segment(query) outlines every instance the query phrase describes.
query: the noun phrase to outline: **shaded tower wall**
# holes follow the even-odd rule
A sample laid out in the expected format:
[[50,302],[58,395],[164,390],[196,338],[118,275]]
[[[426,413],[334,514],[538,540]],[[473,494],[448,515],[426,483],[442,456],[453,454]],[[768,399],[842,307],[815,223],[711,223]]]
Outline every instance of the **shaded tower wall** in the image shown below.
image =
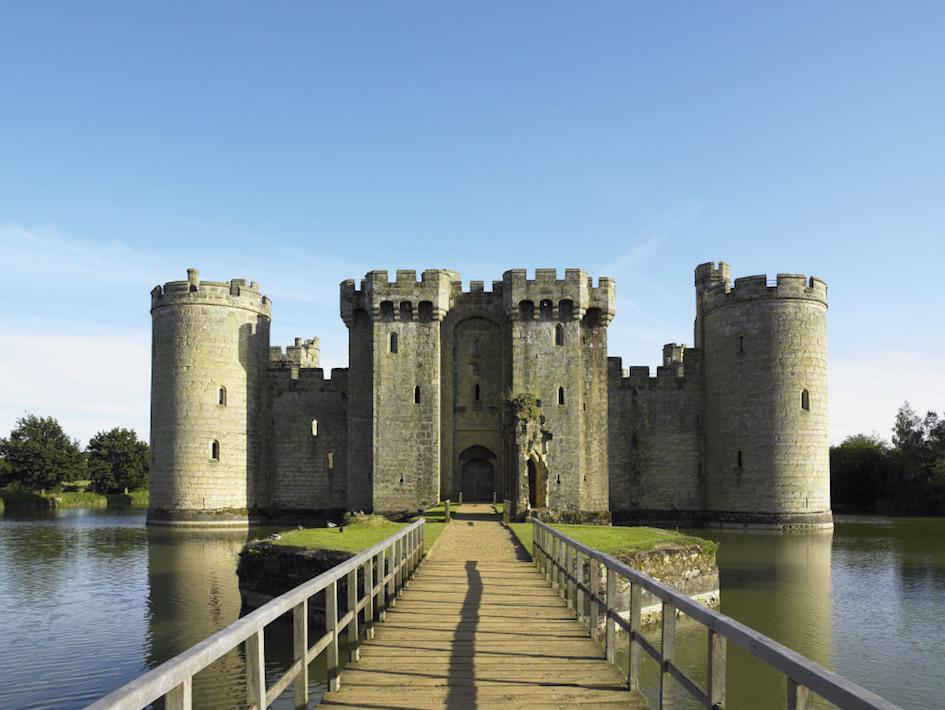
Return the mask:
[[702,460],[703,400],[703,380],[701,351],[671,344],[664,347],[664,361],[653,378],[648,367],[631,367],[625,374],[620,358],[610,358],[609,431],[610,459],[610,502],[614,520],[623,523],[646,522],[654,523],[701,522],[705,498]]
[[[573,512],[600,512],[609,510],[607,474],[607,383],[606,330],[615,312],[615,285],[610,279],[601,278],[596,288],[583,270],[567,269],[563,280],[558,280],[555,269],[538,269],[534,280],[527,280],[525,270],[512,270],[504,274],[502,291],[506,312],[511,325],[511,394],[531,393],[541,400],[545,427],[551,434],[546,454],[540,464],[548,472],[541,497],[550,509]],[[521,506],[528,500],[527,485],[529,452],[516,449],[515,460],[508,461],[509,481],[517,481],[515,501]]]
[[[415,271],[398,270],[395,282],[389,282],[387,271],[371,271],[356,291],[351,281],[342,284],[342,317],[363,330],[352,333],[353,348],[365,346],[367,325],[356,320],[366,316],[370,329],[370,364],[360,352],[356,368],[353,358],[351,377],[365,377],[350,397],[366,397],[366,382],[370,381],[370,405],[363,399],[357,403],[357,419],[364,421],[370,408],[371,456],[371,508],[376,512],[414,511],[440,499],[440,325],[449,308],[453,272],[442,270],[426,270],[418,283]],[[366,443],[364,432],[348,438],[352,447]]]
[[188,269],[188,279],[156,287],[151,293],[152,335],[151,452],[149,522],[189,520],[195,511],[217,512],[217,517],[232,517],[246,521],[248,509],[257,506],[256,484],[261,477],[262,451],[267,429],[260,423],[265,372],[268,361],[271,302],[260,294],[255,281],[201,282],[197,270]]
[[269,475],[270,491],[267,507],[280,511],[308,511],[343,510],[348,507],[347,427],[347,390],[348,370],[335,368],[327,380],[321,368],[305,368],[289,365],[268,370],[272,425]]
[[699,313],[703,331],[705,374],[705,424],[707,516],[710,522],[785,525],[831,525],[829,482],[826,338],[827,287],[821,279],[781,273],[770,286],[765,276],[740,277],[731,288],[726,280],[702,292]]
[[453,281],[452,306],[441,327],[441,497],[456,500],[462,491],[466,500],[491,500],[494,492],[499,500],[506,496],[504,429],[504,402],[509,379],[509,325],[503,305],[501,280],[494,282],[490,291],[485,290],[485,282],[473,281],[464,293],[461,281]]

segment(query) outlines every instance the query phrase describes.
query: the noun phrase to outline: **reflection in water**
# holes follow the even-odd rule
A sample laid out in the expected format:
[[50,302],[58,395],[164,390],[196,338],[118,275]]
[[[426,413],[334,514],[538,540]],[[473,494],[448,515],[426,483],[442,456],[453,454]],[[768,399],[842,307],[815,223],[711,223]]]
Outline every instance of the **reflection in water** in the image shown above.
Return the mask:
[[[147,529],[148,545],[148,607],[149,635],[147,649],[147,663],[153,667],[184,651],[239,618],[241,603],[236,574],[237,554],[248,538],[246,531],[209,531],[153,527]],[[240,705],[244,698],[243,663],[240,653],[230,653],[197,676],[194,686],[194,707],[231,707]]]
[[[721,543],[718,555],[722,612],[828,667],[831,660],[831,532],[789,535],[698,530],[692,533],[715,539]],[[733,644],[729,644],[727,656],[728,678],[726,707],[736,709],[776,708],[786,706],[786,682],[784,677]],[[682,616],[677,623],[676,657],[678,665],[704,688],[706,679],[707,633],[704,626]],[[643,690],[655,705],[658,696],[659,678],[657,664],[644,654],[642,670]],[[682,688],[673,687],[675,708],[693,708],[700,707]],[[659,648],[659,625],[644,629],[644,635]],[[618,656],[625,664],[626,650]]]
[[[829,531],[790,534],[726,533],[711,536],[721,542],[719,557],[722,594],[721,611],[829,668],[832,664],[831,609],[831,551],[833,534]],[[728,691],[729,707],[736,708],[780,707],[786,705],[787,687],[785,677],[731,644],[727,659],[733,680]]]

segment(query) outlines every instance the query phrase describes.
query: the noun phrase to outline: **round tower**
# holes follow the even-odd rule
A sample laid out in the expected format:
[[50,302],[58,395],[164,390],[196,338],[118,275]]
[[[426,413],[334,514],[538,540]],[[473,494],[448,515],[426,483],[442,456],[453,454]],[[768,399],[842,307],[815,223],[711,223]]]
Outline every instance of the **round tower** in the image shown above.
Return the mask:
[[699,309],[705,373],[705,467],[707,520],[712,524],[787,527],[833,527],[830,507],[826,335],[827,289],[823,280],[781,273],[772,285],[764,275],[737,279],[730,288],[727,276],[702,292]]
[[152,361],[150,499],[148,519],[150,524],[248,523],[248,511],[257,505],[254,487],[258,477],[263,439],[257,420],[263,403],[265,370],[268,362],[271,301],[260,293],[255,281],[201,282],[197,269],[188,269],[188,279],[156,287],[152,292]]

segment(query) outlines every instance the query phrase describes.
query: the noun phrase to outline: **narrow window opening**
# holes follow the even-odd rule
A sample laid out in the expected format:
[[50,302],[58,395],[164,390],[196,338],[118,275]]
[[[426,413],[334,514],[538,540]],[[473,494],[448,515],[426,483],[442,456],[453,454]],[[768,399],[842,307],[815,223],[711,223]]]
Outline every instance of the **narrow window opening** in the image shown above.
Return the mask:
[[414,391],[414,402],[415,404],[419,404],[421,400],[420,388],[419,386],[415,386]]
[[218,390],[218,404],[222,406],[226,406],[227,402],[227,395],[225,386],[220,386]]
[[318,424],[317,419],[312,418],[311,423],[311,432],[312,436],[317,436],[318,434]]
[[479,340],[475,340],[477,341],[474,341],[473,350],[473,354],[477,356],[480,355],[480,348],[481,348]]
[[737,468],[741,469],[743,466],[743,458],[742,451],[738,449],[737,456]]
[[480,389],[480,384],[476,383],[478,384],[475,384],[474,393],[474,397],[475,401],[480,401],[481,390]]
[[389,353],[398,353],[398,333],[391,333],[389,340]]
[[218,440],[213,440],[211,444],[211,460],[218,461],[220,460],[220,444]]
[[328,451],[326,458],[326,467],[329,471],[333,470],[334,466],[334,455],[333,451]]
[[744,336],[739,336],[738,348],[738,352],[741,354],[745,353],[744,348]]
[[565,403],[565,397],[564,388],[559,386],[558,391],[558,404],[560,405],[564,405]]
[[806,411],[810,411],[810,397],[808,389],[804,389],[801,393],[801,408]]
[[555,328],[555,345],[560,346],[564,344],[564,328],[561,324],[557,324]]

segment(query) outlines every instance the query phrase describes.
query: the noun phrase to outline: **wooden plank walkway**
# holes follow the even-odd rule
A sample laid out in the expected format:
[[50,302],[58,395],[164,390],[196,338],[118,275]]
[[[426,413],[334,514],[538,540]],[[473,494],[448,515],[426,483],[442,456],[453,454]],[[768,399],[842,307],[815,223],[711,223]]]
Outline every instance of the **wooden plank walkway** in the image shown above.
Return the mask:
[[326,695],[321,703],[329,707],[386,708],[463,708],[495,706],[541,708],[601,707],[616,708],[649,708],[643,695],[626,690],[626,677],[605,660],[602,646],[590,639],[585,628],[551,588],[488,507],[468,505],[461,508],[384,622],[377,624],[375,638],[362,643],[360,660],[344,667],[340,691]]

